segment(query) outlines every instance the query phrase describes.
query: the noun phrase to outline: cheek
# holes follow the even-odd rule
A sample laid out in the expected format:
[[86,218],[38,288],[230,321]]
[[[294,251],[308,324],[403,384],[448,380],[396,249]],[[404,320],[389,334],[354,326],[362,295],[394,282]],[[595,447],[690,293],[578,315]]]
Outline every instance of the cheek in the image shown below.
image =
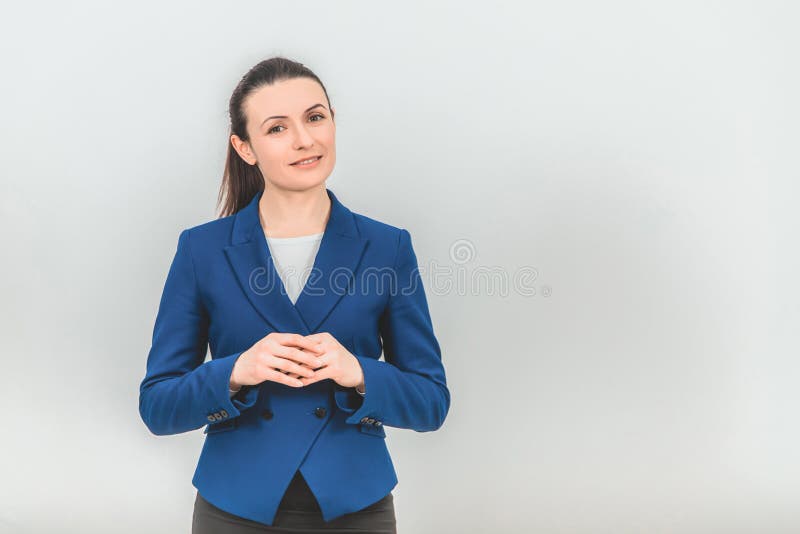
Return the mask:
[[276,141],[269,142],[263,141],[257,145],[254,145],[259,161],[263,163],[266,168],[280,167],[286,156],[287,150],[291,147],[286,147],[283,143]]
[[326,152],[329,158],[331,164],[335,162],[336,154],[336,150],[335,137],[331,136],[330,139],[325,142]]
[[335,128],[329,124],[329,126],[325,128],[320,130],[318,137],[319,141],[328,147],[331,147],[335,145]]

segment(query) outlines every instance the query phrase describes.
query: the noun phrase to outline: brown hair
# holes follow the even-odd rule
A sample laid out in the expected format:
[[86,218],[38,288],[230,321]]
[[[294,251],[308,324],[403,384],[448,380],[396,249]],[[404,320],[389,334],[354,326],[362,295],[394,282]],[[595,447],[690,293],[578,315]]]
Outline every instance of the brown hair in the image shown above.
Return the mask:
[[236,213],[248,204],[254,196],[264,189],[264,178],[257,165],[250,165],[241,158],[230,141],[230,136],[235,134],[244,141],[249,141],[247,130],[247,119],[244,109],[244,101],[251,94],[264,86],[268,86],[281,81],[298,78],[308,78],[317,82],[322,88],[330,108],[330,100],[324,85],[318,77],[307,67],[301,63],[277,56],[262,61],[250,69],[242,78],[234,90],[229,102],[230,130],[228,137],[228,148],[223,177],[217,202],[220,217],[225,217]]

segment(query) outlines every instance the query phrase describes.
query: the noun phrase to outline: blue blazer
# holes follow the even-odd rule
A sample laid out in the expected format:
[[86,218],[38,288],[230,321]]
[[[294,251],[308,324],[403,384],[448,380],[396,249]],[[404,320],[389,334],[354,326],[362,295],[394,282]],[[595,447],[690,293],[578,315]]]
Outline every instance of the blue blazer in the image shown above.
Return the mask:
[[[295,304],[290,301],[274,266],[259,219],[258,205],[262,192],[236,214],[182,230],[163,290],[139,397],[139,414],[154,435],[172,435],[205,427],[204,443],[192,482],[202,496],[220,509],[271,526],[280,500],[298,468],[315,495],[326,521],[363,508],[385,497],[398,482],[385,441],[385,426],[425,432],[440,429],[449,410],[450,394],[409,232],[350,211],[326,188],[332,206],[309,280]],[[297,388],[270,381],[245,387],[231,399],[228,386],[233,366],[239,355],[270,332],[311,333],[329,332],[358,359],[364,373],[365,397],[328,379]],[[209,347],[212,359],[204,361]]]

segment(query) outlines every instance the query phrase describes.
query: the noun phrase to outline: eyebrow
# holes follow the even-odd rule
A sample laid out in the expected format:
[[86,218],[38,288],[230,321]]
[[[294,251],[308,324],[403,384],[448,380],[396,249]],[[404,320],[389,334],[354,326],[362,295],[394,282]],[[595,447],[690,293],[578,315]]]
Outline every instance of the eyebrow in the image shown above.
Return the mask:
[[[324,104],[318,103],[306,109],[304,113],[306,113],[318,107],[321,107],[325,108]],[[286,116],[270,116],[262,121],[261,126],[269,120],[277,118],[289,118]]]

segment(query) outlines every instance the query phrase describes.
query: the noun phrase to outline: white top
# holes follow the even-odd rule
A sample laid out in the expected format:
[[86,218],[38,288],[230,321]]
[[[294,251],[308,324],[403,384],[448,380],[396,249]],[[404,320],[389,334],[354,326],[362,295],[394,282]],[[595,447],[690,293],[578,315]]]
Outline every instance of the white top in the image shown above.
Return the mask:
[[323,232],[311,235],[283,238],[274,238],[265,236],[272,256],[273,261],[291,302],[294,305],[304,287],[313,267],[315,258],[322,240]]
[[[291,302],[295,304],[310,275],[324,232],[296,237],[276,238],[265,236],[276,270],[286,290],[287,295]],[[230,397],[238,393],[229,390]]]

